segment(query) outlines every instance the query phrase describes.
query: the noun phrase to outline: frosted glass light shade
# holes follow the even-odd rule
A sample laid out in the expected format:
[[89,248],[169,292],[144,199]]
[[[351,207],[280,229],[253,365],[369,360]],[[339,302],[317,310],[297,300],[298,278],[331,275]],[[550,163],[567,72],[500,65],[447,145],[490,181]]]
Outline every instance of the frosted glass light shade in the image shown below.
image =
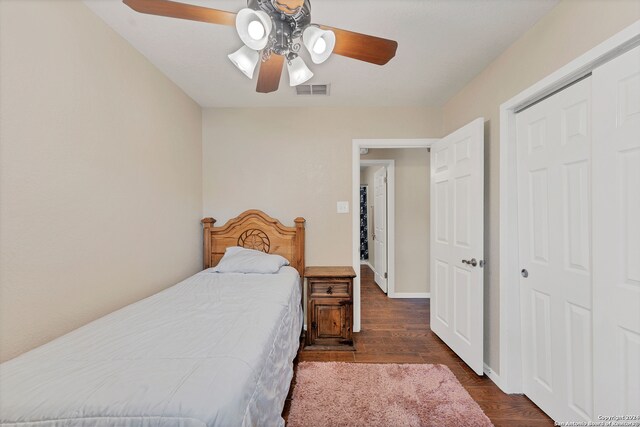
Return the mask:
[[302,59],[298,56],[292,60],[287,62],[287,67],[289,75],[290,81],[290,86],[294,87],[300,84],[304,83],[313,77],[313,73],[311,71],[306,65]]
[[256,67],[259,60],[259,53],[256,51],[246,46],[243,46],[238,50],[228,56],[232,63],[242,72],[249,78],[252,79]]
[[254,40],[258,41],[259,40],[263,38],[265,33],[265,29],[261,22],[257,21],[251,21],[248,26],[247,28],[249,36]]
[[312,60],[315,64],[319,64],[327,60],[333,51],[336,43],[336,37],[334,32],[329,30],[324,30],[315,26],[308,26],[303,33],[303,42],[310,54]]
[[239,11],[236,17],[236,29],[239,36],[245,45],[254,50],[261,50],[267,45],[269,36],[273,27],[273,23],[268,14],[262,11],[258,11],[248,8],[244,8]]
[[322,38],[318,38],[314,45],[312,50],[314,54],[321,55],[327,50],[327,45],[326,41]]

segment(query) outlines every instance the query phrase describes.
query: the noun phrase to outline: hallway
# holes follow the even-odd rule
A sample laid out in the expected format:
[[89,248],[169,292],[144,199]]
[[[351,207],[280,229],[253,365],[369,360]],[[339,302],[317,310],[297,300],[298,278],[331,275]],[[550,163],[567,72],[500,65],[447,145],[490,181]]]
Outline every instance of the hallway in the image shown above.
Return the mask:
[[372,270],[367,266],[362,265],[361,270],[362,332],[353,334],[356,351],[299,351],[298,361],[330,361],[380,363],[419,363],[442,364],[448,366],[469,393],[478,403],[486,414],[496,426],[507,426],[511,427],[524,426],[552,426],[553,422],[542,411],[523,395],[506,395],[486,376],[479,377],[429,329],[429,299],[389,299],[374,282]]

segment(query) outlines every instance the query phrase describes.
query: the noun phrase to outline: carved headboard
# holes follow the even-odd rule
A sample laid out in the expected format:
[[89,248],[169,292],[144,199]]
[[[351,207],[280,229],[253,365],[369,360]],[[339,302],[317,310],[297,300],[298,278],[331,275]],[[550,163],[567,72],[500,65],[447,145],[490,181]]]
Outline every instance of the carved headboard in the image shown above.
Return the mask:
[[221,227],[214,227],[216,220],[212,218],[205,218],[201,221],[204,229],[204,268],[214,267],[218,263],[224,254],[227,247],[240,246],[282,256],[289,260],[291,266],[297,269],[302,278],[304,274],[305,260],[304,250],[305,246],[305,219],[299,217],[294,220],[296,226],[290,227],[285,226],[277,220],[259,210],[249,210],[230,220]]

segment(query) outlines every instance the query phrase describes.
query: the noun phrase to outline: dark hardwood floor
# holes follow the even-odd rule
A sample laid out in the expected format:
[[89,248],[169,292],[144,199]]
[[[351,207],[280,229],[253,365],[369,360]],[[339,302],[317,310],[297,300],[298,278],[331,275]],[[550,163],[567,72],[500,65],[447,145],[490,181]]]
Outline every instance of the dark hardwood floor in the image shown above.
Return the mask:
[[[419,363],[442,364],[448,366],[468,392],[478,403],[496,427],[541,426],[553,426],[553,421],[524,395],[509,395],[504,393],[486,376],[481,377],[476,374],[429,329],[429,299],[389,299],[373,281],[373,272],[365,265],[361,269],[361,332],[354,334],[356,351],[300,351],[296,363],[300,361],[330,361],[376,363]],[[286,421],[290,405],[291,391],[282,414]]]

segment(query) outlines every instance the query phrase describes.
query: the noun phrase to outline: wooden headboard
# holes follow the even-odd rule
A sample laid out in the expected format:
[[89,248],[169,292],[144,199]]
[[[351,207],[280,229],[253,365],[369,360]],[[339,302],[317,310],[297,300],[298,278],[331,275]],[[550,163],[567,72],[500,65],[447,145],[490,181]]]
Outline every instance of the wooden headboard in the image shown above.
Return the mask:
[[277,220],[259,210],[247,210],[221,227],[214,227],[216,220],[212,218],[204,218],[202,222],[204,231],[204,268],[216,266],[224,254],[227,247],[240,246],[282,256],[289,260],[291,266],[297,269],[301,277],[304,277],[305,259],[305,219],[299,217],[294,220],[296,226],[290,227],[285,226]]

